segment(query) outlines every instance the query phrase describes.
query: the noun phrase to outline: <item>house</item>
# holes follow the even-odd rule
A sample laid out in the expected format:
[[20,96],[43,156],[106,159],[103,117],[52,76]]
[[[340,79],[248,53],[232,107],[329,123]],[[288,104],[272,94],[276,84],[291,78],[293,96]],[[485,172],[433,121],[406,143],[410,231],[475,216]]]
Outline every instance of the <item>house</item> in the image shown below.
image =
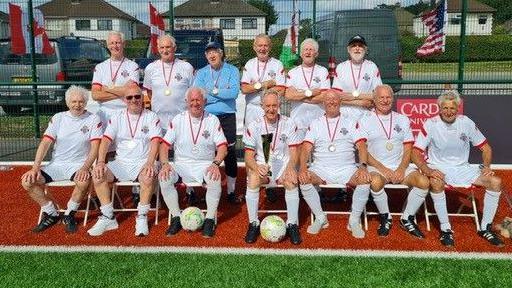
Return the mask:
[[[174,21],[175,29],[193,29],[216,28],[221,28],[225,39],[231,40],[240,39],[253,39],[257,35],[265,32],[265,18],[266,14],[260,10],[240,0],[190,0],[174,8]],[[169,18],[169,11],[163,13],[164,18]],[[168,25],[168,21],[164,22]]]
[[91,37],[102,40],[106,40],[109,31],[116,30],[124,33],[125,39],[129,40],[138,37],[136,26],[142,22],[103,0],[53,0],[37,7],[41,10],[45,17],[46,29],[49,37],[57,37],[71,35],[78,36]]
[[[493,15],[496,11],[496,9],[475,0],[468,0],[466,22],[466,35],[491,35],[492,31]],[[451,36],[460,36],[462,7],[462,0],[447,0],[447,13],[448,15],[446,31],[446,35]],[[428,35],[428,30],[425,25],[421,21],[421,17],[419,16],[414,19],[414,32],[416,36],[421,37]]]
[[9,16],[8,14],[1,11],[0,12],[0,38],[7,38],[10,36],[9,27]]
[[415,15],[404,9],[404,8],[399,7],[395,9],[393,9],[399,30],[403,33],[404,32],[408,32],[412,33],[414,31],[413,28],[413,23]]

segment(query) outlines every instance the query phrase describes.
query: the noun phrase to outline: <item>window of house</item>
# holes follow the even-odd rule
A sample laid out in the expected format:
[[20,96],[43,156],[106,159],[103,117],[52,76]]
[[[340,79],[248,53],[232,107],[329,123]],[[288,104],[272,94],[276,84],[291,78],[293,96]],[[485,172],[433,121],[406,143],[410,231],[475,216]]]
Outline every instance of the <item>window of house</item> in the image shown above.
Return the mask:
[[479,15],[478,20],[478,24],[480,24],[485,25],[487,22],[487,15]]
[[101,20],[97,20],[97,30],[112,30],[112,20],[108,19],[105,19]]
[[235,29],[235,19],[220,19],[220,28],[225,29]]
[[90,20],[75,20],[75,29],[78,30],[89,30],[91,29],[91,25]]
[[243,18],[242,21],[242,29],[256,29],[257,27],[257,19],[255,18]]
[[450,24],[456,25],[460,25],[461,21],[461,17],[460,15],[456,15],[456,16],[450,19]]

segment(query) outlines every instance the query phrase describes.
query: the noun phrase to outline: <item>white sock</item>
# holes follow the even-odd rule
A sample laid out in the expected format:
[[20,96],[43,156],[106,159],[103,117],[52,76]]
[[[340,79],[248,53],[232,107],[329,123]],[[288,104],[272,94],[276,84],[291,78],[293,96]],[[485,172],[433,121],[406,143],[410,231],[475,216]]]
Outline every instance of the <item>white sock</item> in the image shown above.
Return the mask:
[[250,223],[255,222],[259,222],[258,219],[258,214],[257,212],[259,204],[259,188],[253,189],[247,188],[246,191],[246,197],[245,195],[246,201],[248,214],[248,218]]
[[299,200],[300,202],[298,188],[294,188],[290,190],[285,190],[285,198],[287,210],[287,220],[286,224],[298,224],[298,220]]
[[229,194],[234,193],[235,190],[236,178],[234,177],[227,176],[227,193]]
[[321,206],[319,194],[315,188],[312,184],[307,184],[303,185],[299,185],[304,199],[308,205],[315,217],[323,217],[324,213]]
[[73,211],[77,211],[80,205],[80,203],[73,201],[75,200],[70,199],[67,204],[67,208],[65,212],[65,215],[71,215],[69,214]]
[[440,227],[442,231],[445,231],[449,229],[451,230],[451,226],[449,222],[447,209],[445,192],[444,191],[440,193],[430,193],[431,197],[433,201],[435,211],[437,215],[438,219],[440,223]]
[[481,223],[481,230],[485,230],[486,229],[488,224],[491,224],[493,220],[497,210],[499,202],[499,200],[501,192],[498,192],[486,190],[484,197],[483,213]]
[[168,181],[160,180],[161,194],[172,216],[173,217],[180,216],[180,211],[179,204],[178,193],[174,185],[173,181],[169,180]]
[[419,208],[424,202],[427,194],[428,194],[428,190],[422,189],[415,187],[413,187],[409,193],[408,195],[406,207],[405,206],[404,212],[400,219],[402,219],[406,220],[410,216],[415,216]]
[[389,215],[389,210],[388,199],[387,194],[384,189],[379,190],[381,191],[374,192],[372,189],[371,193],[373,197],[373,200],[380,214],[384,214],[387,213],[390,219],[391,217],[390,213]]
[[215,182],[211,181],[207,181],[207,185],[206,200],[207,209],[206,218],[213,219],[214,219],[216,214],[220,198],[221,192],[221,187],[220,180]]
[[111,219],[114,217],[113,205],[111,201],[110,203],[103,205],[100,208],[101,213],[105,216]]
[[58,212],[55,206],[52,201],[49,201],[48,203],[42,206],[41,207],[42,211],[49,215],[50,216],[58,216]]
[[355,189],[353,193],[351,212],[349,219],[349,224],[352,226],[359,225],[361,216],[367,203],[370,192],[370,184],[364,184],[362,185],[358,185]]
[[138,212],[138,216],[147,216],[148,213],[150,209],[150,204],[141,204],[140,201],[137,208]]

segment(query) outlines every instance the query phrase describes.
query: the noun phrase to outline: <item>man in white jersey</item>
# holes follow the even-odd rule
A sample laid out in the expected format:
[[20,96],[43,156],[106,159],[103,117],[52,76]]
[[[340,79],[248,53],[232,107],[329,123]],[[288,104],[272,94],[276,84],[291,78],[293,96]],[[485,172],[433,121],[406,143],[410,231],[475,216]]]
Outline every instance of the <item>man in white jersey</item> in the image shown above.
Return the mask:
[[359,119],[371,104],[373,97],[372,92],[377,86],[382,84],[379,70],[375,63],[365,59],[368,48],[365,39],[360,35],[355,35],[348,41],[347,50],[349,55],[349,59],[337,65],[336,70],[336,75],[333,81],[332,88],[337,90],[342,98],[342,114],[346,117],[352,117],[357,120]]
[[98,114],[105,125],[112,115],[118,111],[127,108],[123,100],[127,87],[131,85],[137,86],[139,81],[139,69],[137,64],[124,56],[124,48],[125,44],[123,32],[112,31],[108,33],[107,42],[107,47],[110,52],[110,58],[96,65],[93,75],[91,92],[93,99],[99,102],[100,106]]
[[[188,110],[179,114],[172,120],[164,137],[160,150],[161,169],[159,176],[161,190],[164,200],[172,215],[171,224],[166,233],[169,236],[175,235],[182,228],[180,222],[180,211],[177,191],[174,185],[181,176],[183,182],[205,182],[207,187],[206,198],[207,211],[203,227],[202,235],[207,238],[213,237],[215,230],[215,220],[221,193],[221,176],[219,168],[227,153],[227,142],[221,127],[220,121],[216,116],[205,111],[207,92],[200,87],[192,87],[187,90],[186,95]],[[174,150],[175,162],[171,165],[168,160],[168,151],[171,146]]]
[[[247,126],[243,138],[245,149],[245,160],[247,175],[246,201],[249,221],[249,225],[245,239],[245,243],[254,243],[257,239],[260,229],[258,215],[259,191],[261,186],[268,183],[270,186],[283,185],[285,189],[285,198],[287,209],[287,232],[292,244],[299,245],[302,241],[299,231],[298,224],[299,194],[297,184],[297,178],[296,167],[298,163],[298,155],[297,148],[303,141],[297,137],[297,129],[295,123],[289,118],[278,113],[280,92],[272,90],[266,90],[261,100],[264,114]],[[269,146],[268,163],[265,158],[263,141]]]
[[330,88],[330,86],[327,69],[315,63],[318,53],[318,44],[316,40],[309,38],[301,42],[301,54],[302,64],[292,69],[288,72],[286,86],[285,98],[291,101],[291,109],[290,116],[297,125],[300,132],[300,136],[304,136],[311,121],[321,116],[324,112],[321,105],[323,100],[323,96],[322,92]]
[[[350,118],[341,117],[340,110],[341,100],[334,90],[330,90],[325,93],[324,102],[325,114],[312,121],[305,136],[301,149],[299,174],[300,188],[306,201],[315,215],[316,220],[311,227],[312,232],[318,232],[321,228],[329,226],[321,207],[318,194],[314,186],[322,184],[339,184],[357,186],[354,192],[352,210],[349,221],[348,229],[352,231],[352,235],[357,238],[364,238],[364,233],[360,224],[360,217],[368,199],[370,176],[367,170],[367,150],[364,138],[357,127],[357,123]],[[355,146],[358,150],[360,164],[357,168],[355,161]],[[313,160],[308,169],[308,161],[312,152]]]
[[[143,102],[141,90],[136,86],[131,86],[126,91],[125,101],[128,108],[119,111],[111,117],[105,131],[99,148],[98,157],[93,173],[94,186],[101,204],[100,210],[102,214],[94,226],[88,230],[89,235],[94,236],[102,235],[105,231],[117,229],[118,224],[114,216],[109,184],[115,181],[139,181],[141,189],[141,197],[137,207],[138,212],[136,220],[135,231],[135,236],[144,236],[149,234],[147,219],[147,214],[150,208],[150,202],[154,187],[154,180],[156,175],[155,162],[161,137],[161,127],[156,113],[143,108]],[[116,158],[112,161],[105,163],[108,147],[115,142]]]
[[[90,168],[96,158],[100,139],[102,134],[102,124],[98,116],[84,110],[88,99],[88,91],[82,87],[72,86],[65,92],[65,98],[69,111],[58,113],[51,118],[37,151],[32,169],[22,176],[22,187],[28,191],[30,197],[41,206],[43,213],[41,221],[32,231],[37,233],[45,230],[60,221],[60,216],[51,196],[44,193],[44,184],[55,181],[70,180],[75,182],[75,186],[67,205],[63,220],[67,233],[73,233],[77,231],[77,222],[74,216],[79,207],[80,203],[88,189],[90,184]],[[40,166],[52,143],[54,144],[51,161],[48,165]]]
[[[466,116],[457,114],[461,100],[459,95],[456,91],[450,90],[442,93],[439,97],[437,102],[440,110],[440,114],[426,121],[414,144],[413,161],[430,180],[431,194],[441,227],[441,234],[440,239],[442,244],[450,247],[455,245],[446,207],[445,186],[450,185],[454,186],[472,184],[485,187],[486,192],[484,198],[483,213],[481,221],[481,230],[477,233],[494,246],[503,247],[504,243],[492,230],[492,222],[497,211],[501,189],[501,179],[494,174],[490,167],[492,160],[492,149],[487,140],[471,119]],[[482,150],[482,164],[478,167],[471,166],[468,162],[470,148],[470,144]],[[425,162],[424,150],[428,156]]]
[[373,200],[380,214],[380,224],[377,231],[379,236],[388,236],[392,223],[388,203],[388,198],[384,188],[385,183],[404,184],[412,188],[408,196],[407,204],[400,220],[402,228],[415,237],[424,238],[424,234],[419,229],[414,220],[416,212],[423,203],[428,192],[429,186],[428,178],[410,166],[412,145],[415,141],[410,126],[410,121],[407,117],[392,110],[394,100],[392,88],[388,85],[378,85],[374,91],[374,98],[375,110],[366,112],[359,121],[360,129],[367,140],[368,152],[368,170],[372,177],[370,188]]
[[256,53],[256,57],[249,60],[245,65],[243,69],[241,81],[241,92],[246,95],[245,125],[247,125],[260,118],[264,115],[261,105],[261,97],[264,91],[271,88],[283,95],[285,88],[285,78],[283,64],[278,60],[270,56],[272,42],[269,36],[265,34],[260,34],[255,37],[253,45],[253,49]]
[[191,64],[175,57],[176,45],[174,37],[167,35],[163,35],[158,38],[157,42],[160,59],[149,64],[144,71],[144,78],[143,87],[147,92],[148,97],[151,99],[151,110],[158,114],[162,128],[166,129],[173,118],[178,114],[186,110],[186,106],[185,91],[192,85],[194,78],[194,70]]

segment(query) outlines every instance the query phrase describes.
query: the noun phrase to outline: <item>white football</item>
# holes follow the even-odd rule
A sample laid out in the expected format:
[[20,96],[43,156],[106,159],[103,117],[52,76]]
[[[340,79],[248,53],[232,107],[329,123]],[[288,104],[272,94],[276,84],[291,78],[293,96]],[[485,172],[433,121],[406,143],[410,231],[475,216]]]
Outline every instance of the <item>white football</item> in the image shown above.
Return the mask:
[[280,217],[276,215],[271,215],[264,218],[260,224],[260,233],[263,239],[270,242],[275,243],[281,241],[285,237],[286,233],[286,224],[284,220]]
[[203,213],[199,208],[195,207],[188,207],[182,211],[180,219],[181,224],[184,230],[191,231],[195,231],[201,228],[203,225],[205,217]]

